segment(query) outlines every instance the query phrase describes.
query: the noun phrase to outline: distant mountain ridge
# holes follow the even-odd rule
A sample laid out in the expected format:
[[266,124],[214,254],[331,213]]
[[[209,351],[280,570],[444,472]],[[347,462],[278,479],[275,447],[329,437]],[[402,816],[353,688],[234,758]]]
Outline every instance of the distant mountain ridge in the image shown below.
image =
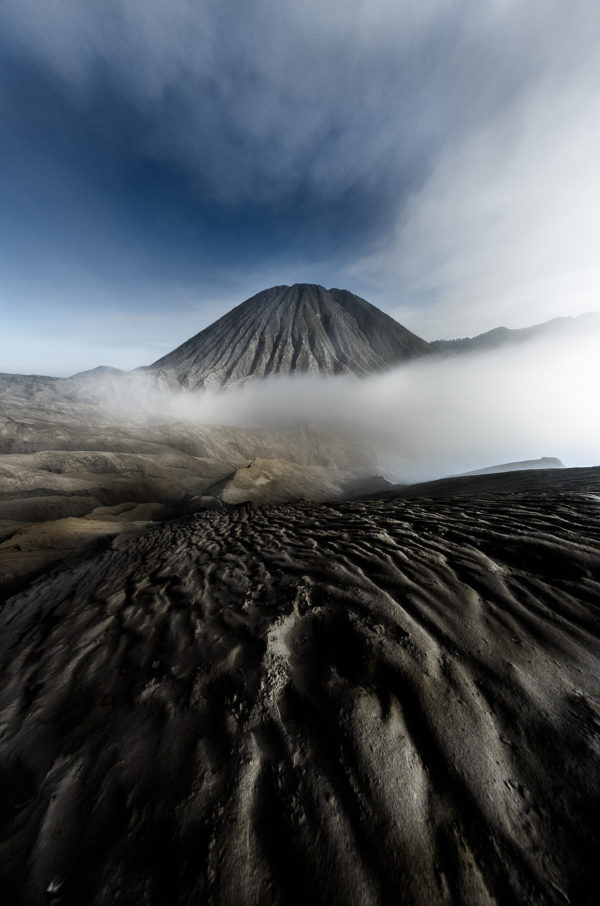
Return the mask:
[[493,474],[515,471],[550,469],[561,469],[565,468],[564,463],[559,459],[555,457],[542,457],[536,460],[518,461],[498,464],[466,472],[456,477],[464,477]]
[[230,386],[274,374],[309,373],[327,375],[350,373],[364,375],[388,369],[409,360],[433,353],[432,346],[365,300],[345,290],[325,288],[314,283],[272,287],[255,295],[145,369],[156,374],[162,384],[183,386],[188,389]]
[[543,323],[524,328],[514,329],[499,327],[473,337],[466,337],[448,340],[443,339],[432,341],[431,345],[436,352],[447,353],[458,353],[472,351],[495,349],[508,344],[516,343],[544,337],[573,335],[589,330],[600,331],[600,312],[591,312],[575,317],[558,317]]
[[328,290],[316,283],[275,286],[257,293],[150,365],[127,371],[109,366],[101,366],[78,372],[66,378],[32,374],[0,374],[0,394],[9,391],[28,398],[52,390],[62,395],[93,398],[111,387],[117,392],[127,392],[143,374],[154,384],[175,389],[225,388],[266,376],[308,373],[330,376],[353,373],[361,376],[388,370],[406,362],[427,356],[440,359],[455,354],[490,351],[532,340],[550,338],[569,340],[590,334],[600,336],[600,312],[591,312],[575,317],[559,317],[543,323],[520,329],[498,327],[477,336],[427,342],[364,299],[346,290],[334,288]]

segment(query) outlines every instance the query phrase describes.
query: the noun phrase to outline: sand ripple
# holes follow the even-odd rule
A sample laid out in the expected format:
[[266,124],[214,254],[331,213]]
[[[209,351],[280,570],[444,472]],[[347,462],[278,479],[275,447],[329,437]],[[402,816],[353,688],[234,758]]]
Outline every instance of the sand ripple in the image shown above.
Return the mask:
[[397,500],[214,510],[170,524],[56,572],[9,601],[2,611],[0,699],[1,741],[0,859],[5,902],[33,904],[382,904],[595,904],[600,805],[600,641],[600,506],[589,495],[544,493],[448,500]]

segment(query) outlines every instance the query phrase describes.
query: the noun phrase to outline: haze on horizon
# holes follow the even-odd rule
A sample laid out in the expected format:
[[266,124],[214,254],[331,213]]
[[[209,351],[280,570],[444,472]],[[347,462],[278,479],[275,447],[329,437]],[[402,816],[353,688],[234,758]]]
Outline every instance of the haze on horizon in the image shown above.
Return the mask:
[[385,0],[343,0],[330,10],[319,4],[260,0],[247,10],[232,2],[117,0],[99,5],[87,0],[58,0],[42,7],[36,0],[5,0],[0,12],[1,274],[0,372],[67,374],[104,363],[128,369],[153,361],[246,298],[272,284],[308,282],[347,288],[369,300],[425,339],[471,335],[499,326],[518,327],[599,308],[600,134],[597,99],[600,94],[600,9],[596,2],[490,0],[484,4],[428,0],[412,8]]
[[557,457],[569,468],[596,465],[600,448],[600,425],[596,417],[597,389],[600,385],[599,325],[591,330],[581,330],[566,338],[562,331],[499,347],[454,355],[433,355],[415,359],[384,372],[361,376],[354,375],[278,374],[221,389],[185,390],[175,385],[158,385],[152,373],[143,370],[127,376],[95,375],[92,387],[84,387],[83,398],[91,394],[106,414],[106,422],[149,427],[182,420],[198,425],[217,425],[251,429],[284,429],[304,425],[365,447],[372,455],[371,466],[391,481],[410,482],[425,481],[502,463],[535,460],[545,456]]

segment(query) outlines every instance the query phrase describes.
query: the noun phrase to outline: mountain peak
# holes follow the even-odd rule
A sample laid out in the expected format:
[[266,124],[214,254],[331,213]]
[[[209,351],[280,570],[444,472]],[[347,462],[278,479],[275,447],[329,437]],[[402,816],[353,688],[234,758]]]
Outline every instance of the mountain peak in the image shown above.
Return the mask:
[[362,375],[388,369],[405,361],[432,352],[431,346],[365,300],[346,290],[329,289],[317,284],[298,283],[271,287],[253,296],[149,367],[165,382],[190,388],[230,386],[273,374],[309,373],[332,375],[351,373]]

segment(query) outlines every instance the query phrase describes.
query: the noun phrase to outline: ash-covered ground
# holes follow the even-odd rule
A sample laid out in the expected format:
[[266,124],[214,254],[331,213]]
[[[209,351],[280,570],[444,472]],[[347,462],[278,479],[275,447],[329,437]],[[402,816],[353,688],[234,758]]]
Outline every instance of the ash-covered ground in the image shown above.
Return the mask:
[[322,904],[588,904],[597,903],[597,867],[600,838],[600,469],[537,472],[529,490],[525,476],[477,476],[438,486],[438,495],[376,500],[213,509],[160,525],[135,538],[121,532],[105,550],[68,558],[8,600],[0,612],[1,887],[5,902],[30,906],[53,904]]

